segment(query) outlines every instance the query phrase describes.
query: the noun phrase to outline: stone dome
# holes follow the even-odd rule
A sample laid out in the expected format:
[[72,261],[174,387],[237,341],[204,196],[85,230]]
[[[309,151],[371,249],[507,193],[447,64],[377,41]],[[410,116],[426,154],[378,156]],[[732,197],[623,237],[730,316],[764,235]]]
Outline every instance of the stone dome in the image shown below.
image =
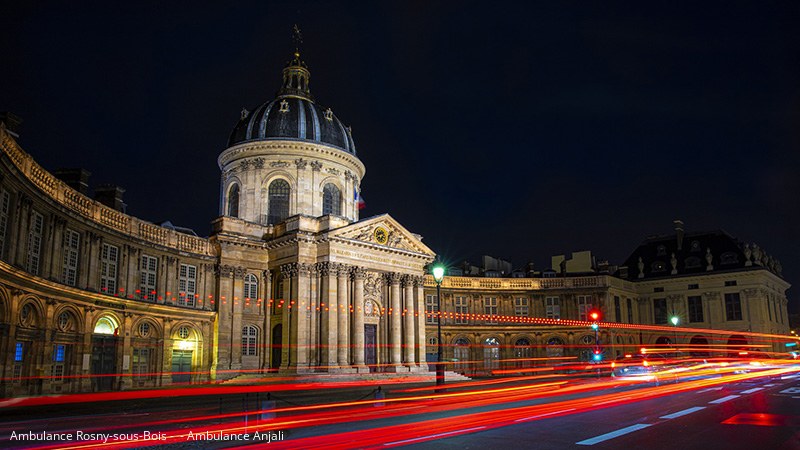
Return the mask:
[[229,147],[246,142],[276,140],[306,141],[331,146],[355,155],[356,151],[350,128],[345,126],[329,108],[323,108],[315,103],[309,89],[310,73],[305,64],[300,58],[299,52],[295,52],[294,57],[283,70],[283,84],[275,99],[265,102],[252,111],[243,110],[239,121],[231,133],[228,143]]

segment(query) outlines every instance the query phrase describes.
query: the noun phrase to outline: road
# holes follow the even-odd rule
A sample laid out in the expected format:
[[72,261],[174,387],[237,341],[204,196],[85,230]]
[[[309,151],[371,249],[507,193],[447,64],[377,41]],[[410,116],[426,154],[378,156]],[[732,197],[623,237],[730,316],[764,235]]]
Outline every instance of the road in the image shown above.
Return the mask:
[[[254,414],[256,389],[260,400],[264,400],[267,386],[245,387],[246,396],[217,389],[198,389],[180,397],[173,391],[163,390],[158,397],[31,407],[7,406],[0,411],[0,447],[13,448],[138,448],[148,446],[161,449],[257,447],[280,448],[333,448],[490,449],[638,448],[657,449],[800,449],[800,369],[797,365],[743,373],[731,371],[711,376],[664,380],[657,384],[625,381],[608,377],[550,377],[495,379],[448,385],[447,393],[434,393],[432,386],[423,384],[386,386],[386,399],[375,399],[374,385],[286,389],[271,412],[275,418],[262,418]],[[42,433],[62,433],[50,437],[35,434]],[[246,422],[241,411],[248,409]]]

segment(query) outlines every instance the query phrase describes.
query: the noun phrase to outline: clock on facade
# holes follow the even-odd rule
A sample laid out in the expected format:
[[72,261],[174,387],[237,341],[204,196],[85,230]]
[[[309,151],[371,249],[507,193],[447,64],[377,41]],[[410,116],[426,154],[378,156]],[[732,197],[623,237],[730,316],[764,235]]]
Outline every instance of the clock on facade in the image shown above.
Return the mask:
[[386,229],[382,227],[377,227],[374,231],[374,238],[376,242],[382,245],[385,245],[388,241],[388,233]]

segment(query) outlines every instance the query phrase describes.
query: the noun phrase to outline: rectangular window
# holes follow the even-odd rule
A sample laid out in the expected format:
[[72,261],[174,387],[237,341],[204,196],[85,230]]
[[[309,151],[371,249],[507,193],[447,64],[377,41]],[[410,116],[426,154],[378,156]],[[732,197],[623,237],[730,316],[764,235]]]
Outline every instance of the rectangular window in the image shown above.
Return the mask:
[[617,322],[622,322],[621,308],[621,304],[620,297],[618,296],[614,296],[614,304],[615,316],[614,320],[619,321]]
[[696,322],[703,322],[704,320],[702,298],[699,296],[688,296],[688,314],[689,322],[695,323]]
[[438,323],[438,309],[435,295],[426,295],[425,301],[426,311],[426,323]]
[[515,299],[515,316],[520,317],[529,317],[529,298],[520,297]]
[[654,317],[654,324],[668,324],[667,303],[665,298],[653,299]]
[[496,297],[488,297],[484,299],[484,311],[486,315],[490,316],[486,323],[493,323],[491,324],[497,323],[496,317],[498,312],[497,307],[498,305]]
[[156,291],[157,285],[157,280],[158,258],[147,255],[142,255],[140,259],[140,285],[138,295],[139,299],[152,301],[156,301],[157,297]]
[[689,284],[688,287],[689,290],[694,290],[699,289],[699,284]]
[[194,307],[197,291],[197,270],[196,266],[185,264],[180,264],[179,281],[179,288],[180,294],[178,300],[178,305],[185,306]]
[[455,323],[458,324],[468,324],[468,319],[467,315],[468,313],[468,307],[467,298],[463,296],[456,296],[455,299],[455,310],[456,314]]
[[118,247],[107,244],[103,244],[101,254],[101,271],[100,290],[111,295],[116,295],[117,283],[117,268],[119,253]]
[[664,292],[664,288],[662,287],[655,287],[654,290],[655,293]]
[[725,281],[724,285],[727,287],[732,286],[737,286],[737,281],[735,280],[728,280],[730,281]]
[[546,297],[545,302],[546,318],[551,319],[560,319],[560,302],[559,297]]
[[64,235],[64,253],[62,277],[62,282],[67,285],[71,286],[75,286],[77,281],[79,254],[80,236],[78,232],[70,229],[66,229]]
[[742,320],[742,314],[741,303],[739,293],[730,293],[725,295],[725,300],[726,320],[731,321],[738,320]]
[[0,190],[0,258],[3,258],[5,250],[5,244],[7,240],[7,233],[10,208],[10,196],[8,192],[4,190]]
[[633,308],[632,299],[628,298],[626,300],[627,318],[627,322],[629,323],[633,323]]
[[134,376],[134,381],[142,381],[147,378],[152,378],[153,376],[149,368],[149,364],[151,352],[151,349],[143,348],[133,348],[132,363],[131,369]]
[[23,361],[24,351],[24,344],[21,342],[16,342],[15,351],[15,357],[14,361],[17,362],[21,362]]
[[771,299],[769,300],[768,301],[768,307],[767,307],[769,315],[769,321],[772,322],[773,320],[773,313],[774,303]]
[[55,345],[53,355],[53,363],[51,372],[51,376],[53,381],[62,381],[65,374],[65,351],[66,345]]
[[250,326],[244,327],[241,342],[242,340],[242,356],[257,356],[257,328]]
[[578,319],[584,321],[589,320],[589,313],[592,309],[592,295],[577,295],[578,313]]
[[43,233],[43,224],[44,220],[42,215],[35,211],[32,211],[30,220],[31,220],[29,229],[27,263],[27,271],[32,274],[39,275],[40,262],[41,258],[42,237]]

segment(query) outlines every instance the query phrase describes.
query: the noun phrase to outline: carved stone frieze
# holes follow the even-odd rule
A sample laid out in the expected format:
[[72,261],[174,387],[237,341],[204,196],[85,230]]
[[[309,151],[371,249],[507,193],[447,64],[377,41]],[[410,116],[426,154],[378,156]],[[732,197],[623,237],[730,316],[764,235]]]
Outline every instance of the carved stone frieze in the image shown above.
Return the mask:
[[327,172],[333,175],[340,175],[341,172],[338,169],[334,168],[327,168],[326,171]]
[[244,279],[245,276],[247,272],[246,268],[239,266],[238,266],[234,268],[234,278],[237,279]]
[[251,161],[246,159],[240,162],[239,167],[240,170],[243,171],[249,170],[249,169],[251,165]]
[[377,274],[373,272],[368,272],[366,275],[364,287],[365,295],[371,298],[380,298],[382,290],[383,282],[382,277]]
[[289,163],[284,161],[274,161],[270,163],[270,167],[277,168],[284,168],[289,166]]

